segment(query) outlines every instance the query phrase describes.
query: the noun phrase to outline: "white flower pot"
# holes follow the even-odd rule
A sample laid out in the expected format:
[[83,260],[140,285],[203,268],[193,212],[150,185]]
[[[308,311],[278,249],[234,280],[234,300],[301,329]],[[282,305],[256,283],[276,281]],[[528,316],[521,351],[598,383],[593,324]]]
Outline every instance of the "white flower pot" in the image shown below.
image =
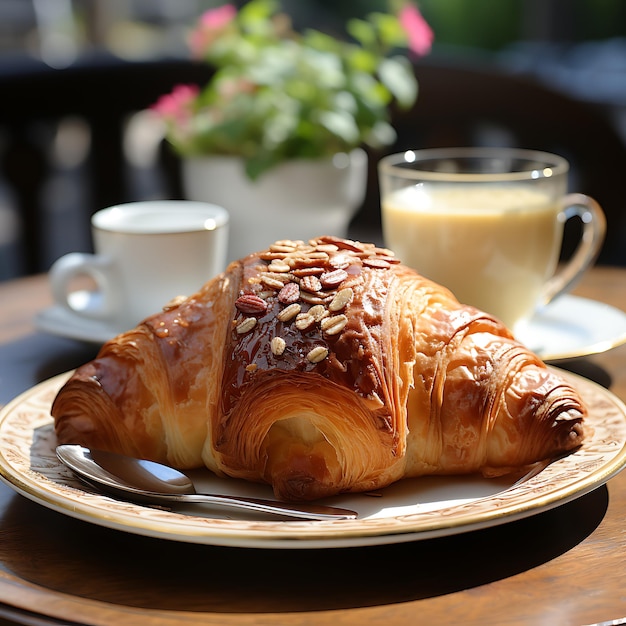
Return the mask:
[[263,175],[255,182],[247,178],[242,160],[236,157],[218,156],[192,158],[183,160],[182,176],[185,196],[190,200],[211,202],[227,209],[230,215],[228,262],[266,248],[275,241],[282,239],[299,239],[304,240],[323,235],[345,236],[351,219],[362,203],[366,192],[367,172],[367,155],[363,150],[357,149],[348,154],[338,154],[334,159],[320,160],[296,160],[282,164]]

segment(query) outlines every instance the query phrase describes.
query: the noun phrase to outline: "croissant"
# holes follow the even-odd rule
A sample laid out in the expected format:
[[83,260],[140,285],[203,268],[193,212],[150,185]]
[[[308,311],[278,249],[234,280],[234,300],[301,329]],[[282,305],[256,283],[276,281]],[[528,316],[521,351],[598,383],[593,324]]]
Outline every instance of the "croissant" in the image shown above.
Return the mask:
[[168,463],[182,469],[205,466],[217,474],[271,484],[277,499],[296,500],[377,489],[406,477],[434,474],[504,474],[576,449],[583,440],[586,409],[574,388],[525,347],[494,317],[457,301],[449,291],[401,264],[389,249],[328,236],[309,241],[282,241],[234,263],[194,294],[173,304],[105,344],[95,359],[77,369],[57,394],[52,407],[58,443],[74,443]]

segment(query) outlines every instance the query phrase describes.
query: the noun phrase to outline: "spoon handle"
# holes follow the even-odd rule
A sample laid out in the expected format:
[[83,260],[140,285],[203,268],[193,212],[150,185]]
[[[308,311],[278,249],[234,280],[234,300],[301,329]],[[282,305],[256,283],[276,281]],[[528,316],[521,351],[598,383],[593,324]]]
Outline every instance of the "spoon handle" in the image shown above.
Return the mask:
[[170,501],[185,503],[204,503],[258,512],[310,520],[356,519],[357,514],[351,510],[310,503],[301,503],[285,502],[246,497],[239,497],[230,495],[204,494],[169,494],[163,497]]
[[116,453],[88,449],[78,445],[68,444],[58,446],[56,450],[57,456],[80,480],[99,491],[104,491],[118,498],[143,503],[203,503],[299,519],[318,520],[353,519],[357,518],[357,513],[350,510],[311,503],[293,503],[230,495],[196,493],[193,485],[188,476],[178,471],[158,463],[130,458]]
[[310,503],[296,503],[237,496],[199,493],[189,494],[168,494],[135,490],[131,488],[122,490],[109,484],[95,482],[80,474],[76,474],[81,481],[98,491],[104,491],[118,498],[141,503],[177,503],[206,504],[275,515],[299,519],[321,521],[347,519],[356,519],[359,515],[353,510]]

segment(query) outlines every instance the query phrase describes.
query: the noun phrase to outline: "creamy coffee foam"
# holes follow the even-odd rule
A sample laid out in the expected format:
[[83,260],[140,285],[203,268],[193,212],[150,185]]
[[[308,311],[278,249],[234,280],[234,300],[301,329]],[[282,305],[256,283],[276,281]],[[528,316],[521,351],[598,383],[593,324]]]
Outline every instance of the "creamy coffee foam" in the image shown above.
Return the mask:
[[450,288],[461,302],[474,305],[499,317],[512,329],[521,318],[531,315],[540,297],[545,281],[555,270],[561,245],[562,227],[558,220],[559,207],[546,193],[519,185],[502,186],[462,185],[432,187],[422,184],[397,191],[383,199],[383,225],[385,244],[393,249],[403,262],[428,277]]

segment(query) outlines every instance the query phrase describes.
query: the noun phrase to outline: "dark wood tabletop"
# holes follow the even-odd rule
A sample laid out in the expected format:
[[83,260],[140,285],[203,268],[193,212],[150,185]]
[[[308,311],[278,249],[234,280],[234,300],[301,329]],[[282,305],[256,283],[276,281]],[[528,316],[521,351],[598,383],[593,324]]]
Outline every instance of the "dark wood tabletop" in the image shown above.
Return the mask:
[[[195,545],[135,535],[80,521],[35,503],[0,482],[0,623],[170,626],[175,625],[389,626],[399,624],[535,625],[540,624],[581,626],[626,617],[626,471],[589,493],[568,503],[520,520],[452,536],[391,545],[307,550],[274,550]],[[36,312],[52,303],[45,275],[0,283],[0,406],[37,383],[75,367],[94,356],[98,346],[36,331],[32,320]],[[554,363],[607,387],[614,395],[626,401],[626,344],[605,352]],[[584,279],[574,293],[626,310],[626,269],[595,267]]]

